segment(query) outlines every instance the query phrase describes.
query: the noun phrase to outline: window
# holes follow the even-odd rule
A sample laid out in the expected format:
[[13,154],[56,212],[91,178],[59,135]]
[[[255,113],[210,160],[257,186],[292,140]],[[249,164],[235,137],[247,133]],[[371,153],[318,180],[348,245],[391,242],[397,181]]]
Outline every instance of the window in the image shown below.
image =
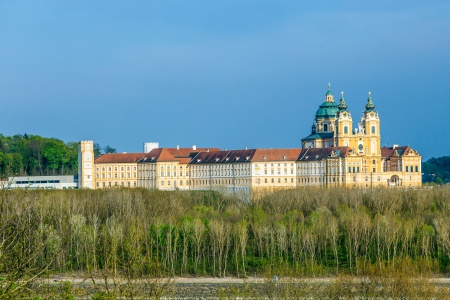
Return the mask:
[[415,172],[418,172],[418,166],[415,166]]
[[371,133],[374,134],[375,134],[376,130],[375,126],[372,126],[371,129]]
[[324,127],[324,132],[327,132],[328,130],[328,124],[324,124],[323,129]]
[[271,181],[271,183],[274,183],[274,178],[272,178]]
[[409,168],[408,170],[408,166],[406,166],[406,172],[408,172]]
[[348,126],[344,126],[344,134],[348,134]]
[[265,178],[264,181],[264,183],[267,183],[267,178]]

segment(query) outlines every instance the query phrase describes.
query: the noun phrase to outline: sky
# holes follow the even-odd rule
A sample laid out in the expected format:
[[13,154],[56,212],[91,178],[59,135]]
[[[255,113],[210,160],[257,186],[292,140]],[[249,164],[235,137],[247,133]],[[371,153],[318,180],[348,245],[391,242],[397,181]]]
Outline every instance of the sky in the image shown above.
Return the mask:
[[4,135],[31,134],[57,138],[66,142],[92,140],[102,146],[110,145],[120,152],[142,152],[144,142],[159,142],[161,147],[218,147],[223,149],[264,148],[300,148],[302,139],[310,134],[316,110],[323,103],[329,84],[337,102],[342,90],[356,127],[370,92],[381,122],[382,146],[408,145],[420,153],[424,160],[450,154],[450,0],[373,1],[359,0],[272,1],[212,0],[172,1],[56,0],[0,1],[0,103],[3,112],[0,121],[0,133]]

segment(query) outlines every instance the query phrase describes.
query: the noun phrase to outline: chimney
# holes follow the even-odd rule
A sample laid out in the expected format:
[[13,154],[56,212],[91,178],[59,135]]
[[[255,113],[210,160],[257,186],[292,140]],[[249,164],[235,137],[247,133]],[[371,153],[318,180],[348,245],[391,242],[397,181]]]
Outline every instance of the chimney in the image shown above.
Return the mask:
[[181,146],[177,145],[177,150],[180,150],[180,147]]
[[197,149],[196,145],[193,145],[192,148],[195,152]]

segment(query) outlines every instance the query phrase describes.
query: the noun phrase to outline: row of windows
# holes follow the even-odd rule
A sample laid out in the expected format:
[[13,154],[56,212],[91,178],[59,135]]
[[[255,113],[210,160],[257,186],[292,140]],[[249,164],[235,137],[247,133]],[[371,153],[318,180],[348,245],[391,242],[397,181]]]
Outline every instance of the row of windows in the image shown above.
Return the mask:
[[[102,166],[101,171],[106,171],[107,168],[108,171],[112,171],[113,169],[113,167],[109,166],[111,167],[103,167]],[[122,166],[120,167],[120,171],[124,171],[126,167]],[[126,168],[127,171],[130,171],[132,167],[128,166]],[[116,165],[114,168],[114,171],[118,171],[118,167]],[[98,171],[99,173],[100,169],[98,166],[96,169],[97,173]],[[137,167],[135,166],[134,165],[133,170],[137,170]]]
[[[111,173],[105,174],[106,173],[102,173],[101,176],[101,178],[105,179],[106,178],[113,178]],[[121,174],[120,178],[127,178],[131,178],[131,174],[129,173],[126,174],[126,177],[124,173],[121,173],[120,176]],[[120,175],[116,173],[114,174],[114,178],[119,178],[119,176]],[[100,178],[100,174],[96,174],[96,177],[97,179]],[[133,173],[133,177],[136,177],[136,173]]]
[[[179,181],[174,180],[173,183],[174,186],[178,185],[177,184],[177,182],[179,182],[178,184],[181,186],[183,186],[183,180],[179,180]],[[171,186],[171,182],[169,179],[167,182],[167,186]],[[165,181],[161,181],[161,186],[165,186]],[[189,180],[186,180],[185,183],[187,185],[189,185]]]
[[[260,175],[260,171],[257,169],[255,172],[256,175]],[[275,171],[272,169],[270,173],[271,175],[275,175]],[[281,171],[279,168],[277,171],[278,176],[279,175],[281,175]],[[292,168],[290,171],[290,174],[294,175],[294,171]],[[264,175],[268,175],[268,170],[264,170]],[[288,174],[288,171],[286,170],[284,170],[283,174],[286,175]]]
[[[107,182],[102,182],[102,187],[110,187],[114,186],[117,187],[119,186],[119,182],[111,182],[105,183]],[[122,181],[121,183],[120,181],[120,186],[123,187],[131,187],[131,183],[132,182],[128,181],[126,183]],[[133,182],[133,187],[136,187],[137,185],[136,181]],[[100,187],[100,183],[98,181],[96,184],[96,187]]]
[[[259,178],[258,177],[255,181],[256,184],[260,184],[261,182]],[[271,178],[270,181],[271,183],[275,183],[275,178]],[[267,184],[268,182],[268,178],[264,178],[264,183]],[[286,183],[288,183],[288,178],[284,178],[283,182]],[[277,183],[281,183],[281,178],[277,178]],[[290,181],[292,183],[294,183],[294,178],[291,178]]]
[[196,185],[225,185],[238,184],[236,185],[243,184],[249,184],[251,183],[250,179],[213,179],[211,180],[195,180],[192,182]]
[[[406,172],[415,172],[419,172],[418,166],[406,166]],[[415,168],[415,171],[414,170]]]
[[[349,129],[348,126],[344,126],[344,134],[348,134],[349,133]],[[371,133],[374,134],[376,133],[376,128],[375,126],[371,126]],[[328,131],[325,128],[327,127],[324,127],[324,131]],[[327,124],[323,125],[326,126],[326,125]]]

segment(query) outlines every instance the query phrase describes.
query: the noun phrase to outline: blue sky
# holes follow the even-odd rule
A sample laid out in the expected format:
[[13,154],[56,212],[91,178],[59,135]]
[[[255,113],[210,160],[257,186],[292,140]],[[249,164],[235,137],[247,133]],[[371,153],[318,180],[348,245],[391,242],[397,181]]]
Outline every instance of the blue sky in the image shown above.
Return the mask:
[[67,142],[91,139],[103,146],[108,144],[120,151],[139,152],[144,141],[156,141],[165,147],[183,146],[216,147],[234,149],[262,147],[281,148],[300,147],[300,140],[309,134],[315,112],[324,99],[329,81],[336,101],[343,90],[356,127],[370,91],[381,120],[382,145],[410,145],[426,158],[450,155],[449,115],[450,59],[450,1],[321,1],[213,1],[86,1],[23,1],[0,1],[0,104],[3,110],[0,126],[0,134],[9,135],[26,133],[58,138]]

